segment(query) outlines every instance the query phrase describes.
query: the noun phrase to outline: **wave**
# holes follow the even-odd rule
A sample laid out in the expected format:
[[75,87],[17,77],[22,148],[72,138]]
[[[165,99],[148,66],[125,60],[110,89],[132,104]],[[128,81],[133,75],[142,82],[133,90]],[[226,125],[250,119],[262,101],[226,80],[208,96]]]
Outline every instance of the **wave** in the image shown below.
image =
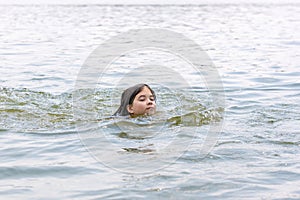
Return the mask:
[[[104,123],[105,119],[109,119],[111,115],[118,106],[119,95],[122,91],[114,91],[111,89],[96,90],[88,89],[79,90],[71,93],[64,93],[57,95],[45,92],[31,90],[29,89],[0,88],[0,129],[12,129],[23,132],[52,132],[73,129],[78,124],[89,122]],[[141,126],[143,125],[153,126],[159,123],[166,123],[170,126],[199,126],[207,124],[215,120],[221,120],[224,108],[210,108],[199,102],[207,97],[198,97],[202,93],[192,92],[193,98],[188,98],[187,92],[178,91],[172,96],[164,91],[159,91],[158,113],[151,119],[156,119],[149,124],[148,118],[123,119],[105,122],[120,126],[121,123],[129,123]],[[73,97],[76,92],[76,99]]]

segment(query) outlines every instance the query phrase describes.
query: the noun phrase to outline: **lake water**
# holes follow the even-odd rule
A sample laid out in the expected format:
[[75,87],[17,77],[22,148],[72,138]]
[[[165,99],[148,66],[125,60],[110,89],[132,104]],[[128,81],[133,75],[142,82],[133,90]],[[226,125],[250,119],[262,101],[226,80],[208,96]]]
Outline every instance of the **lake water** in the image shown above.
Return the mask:
[[[300,193],[300,102],[300,36],[299,4],[269,5],[244,4],[238,5],[164,6],[19,6],[0,6],[0,141],[0,194],[3,199],[193,199],[300,199]],[[196,42],[209,56],[217,69],[223,86],[222,94],[225,98],[225,103],[217,106],[199,74],[191,73],[158,82],[163,75],[153,72],[154,80],[149,79],[157,93],[159,113],[151,117],[132,119],[114,119],[108,118],[117,108],[122,90],[143,75],[143,69],[124,78],[129,66],[137,64],[146,66],[155,61],[155,65],[167,65],[185,70],[188,64],[175,59],[167,52],[156,54],[148,50],[133,54],[115,61],[106,76],[96,89],[78,89],[75,84],[81,69],[95,49],[110,38],[130,30],[156,28],[174,31]],[[192,86],[188,88],[176,88],[178,80],[192,81]],[[212,136],[210,130],[217,124],[221,125],[217,135]],[[202,151],[208,142],[207,138],[213,138],[212,145]],[[79,95],[80,103],[74,96]]]

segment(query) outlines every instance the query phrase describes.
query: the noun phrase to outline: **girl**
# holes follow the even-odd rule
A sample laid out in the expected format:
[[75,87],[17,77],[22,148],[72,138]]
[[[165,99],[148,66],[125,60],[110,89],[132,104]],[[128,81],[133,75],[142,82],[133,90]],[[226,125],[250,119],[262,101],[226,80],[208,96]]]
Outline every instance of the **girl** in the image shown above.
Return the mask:
[[131,87],[125,90],[122,94],[121,100],[121,104],[117,111],[113,114],[116,116],[125,116],[129,115],[132,117],[134,117],[142,115],[151,115],[155,113],[156,109],[156,97],[154,91],[146,84],[138,84],[136,85]]

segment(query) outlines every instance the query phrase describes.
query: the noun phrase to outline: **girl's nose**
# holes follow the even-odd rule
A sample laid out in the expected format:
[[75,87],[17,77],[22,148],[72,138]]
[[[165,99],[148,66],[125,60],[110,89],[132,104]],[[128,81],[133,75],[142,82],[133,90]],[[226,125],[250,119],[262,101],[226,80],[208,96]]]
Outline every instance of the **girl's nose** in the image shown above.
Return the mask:
[[150,99],[148,99],[147,102],[148,105],[152,105],[153,103],[154,102]]

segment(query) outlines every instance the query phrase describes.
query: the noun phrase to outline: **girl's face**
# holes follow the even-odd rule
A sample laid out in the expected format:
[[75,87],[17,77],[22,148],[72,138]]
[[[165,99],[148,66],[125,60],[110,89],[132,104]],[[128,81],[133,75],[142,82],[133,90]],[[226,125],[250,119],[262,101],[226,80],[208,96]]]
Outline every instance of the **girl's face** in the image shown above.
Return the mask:
[[132,104],[127,106],[127,109],[129,113],[133,116],[142,115],[150,115],[155,113],[156,109],[155,97],[149,89],[148,87],[144,86],[141,92],[140,92],[136,95]]

